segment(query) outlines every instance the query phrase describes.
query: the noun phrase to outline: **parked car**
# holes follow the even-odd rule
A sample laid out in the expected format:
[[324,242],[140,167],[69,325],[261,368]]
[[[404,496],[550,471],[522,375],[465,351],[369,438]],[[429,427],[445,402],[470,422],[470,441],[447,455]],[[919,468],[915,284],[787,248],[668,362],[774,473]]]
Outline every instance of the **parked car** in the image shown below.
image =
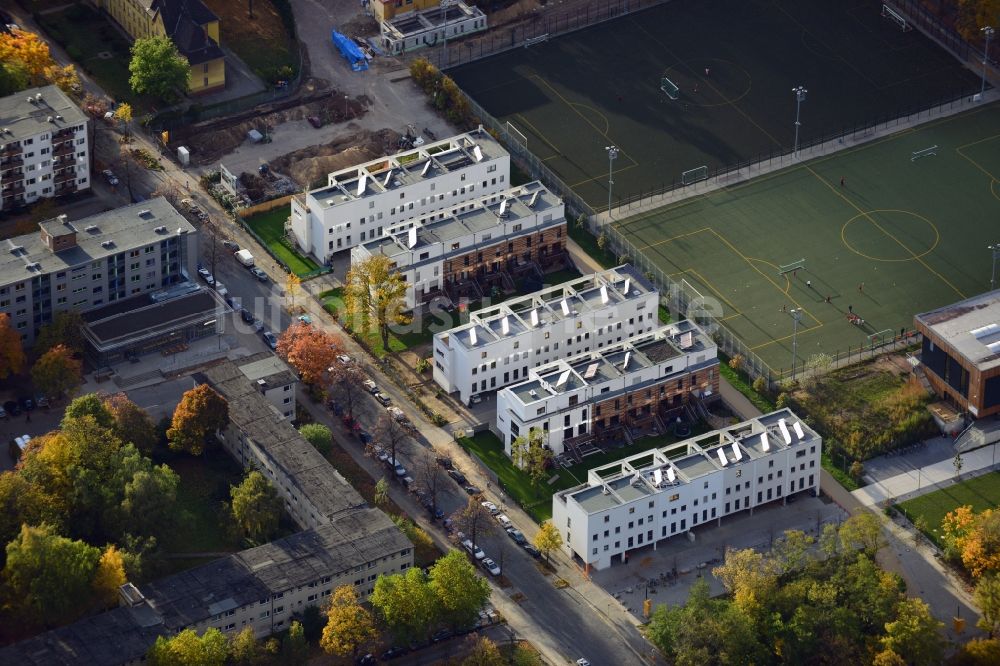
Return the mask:
[[21,411],[20,407],[17,402],[12,400],[9,400],[3,403],[3,407],[6,412],[10,416],[15,416],[20,415]]
[[258,318],[254,318],[253,323],[253,327],[255,332],[259,332],[263,330],[264,326],[263,321]]
[[397,463],[394,469],[395,475],[400,478],[405,477],[407,473],[405,467]]
[[491,515],[495,516],[500,514],[500,510],[493,502],[489,501],[481,501],[481,506],[490,512]]
[[113,186],[117,186],[119,183],[119,179],[115,175],[110,169],[106,169],[102,171],[102,174],[108,183]]
[[579,658],[576,662],[577,666],[591,666],[590,662],[587,659],[583,658]]
[[266,283],[269,279],[266,273],[261,269],[257,267],[252,267],[249,272],[256,277],[258,281]]
[[298,315],[297,319],[299,322],[308,325],[312,325],[312,319],[308,314]]
[[368,653],[356,659],[358,666],[372,666],[377,663],[375,658],[373,654]]
[[482,560],[486,557],[484,552],[476,545],[469,539],[462,541],[463,546],[477,561]]
[[431,639],[433,643],[437,643],[452,637],[455,633],[450,629],[443,629],[433,634],[432,639]]
[[224,297],[228,294],[228,290],[224,284],[220,282],[216,281],[214,287],[219,294]]
[[49,401],[47,397],[43,395],[38,395],[36,398],[36,406],[47,409],[50,405]]
[[469,406],[470,406],[481,403],[482,401],[482,396],[479,394],[474,394],[476,395],[472,395],[469,402]]
[[462,488],[468,495],[473,496],[479,495],[483,492],[481,489],[473,485],[466,485]]
[[513,527],[513,525],[509,518],[504,514],[500,513],[495,516],[496,519],[505,530],[509,528]]
[[393,419],[400,423],[405,422],[407,418],[404,412],[399,408],[395,406],[387,406],[387,411]]
[[454,468],[452,460],[448,457],[443,456],[439,456],[435,458],[437,464],[447,470],[455,469]]
[[397,646],[393,646],[388,649],[382,653],[381,658],[384,661],[390,660],[396,658],[405,654],[409,652],[409,648]]
[[19,402],[21,407],[23,411],[28,412],[35,410],[35,404],[32,398],[26,396],[19,398]]
[[245,308],[241,308],[240,313],[241,318],[245,323],[251,324],[254,322],[255,318],[252,312]]
[[235,252],[240,250],[239,245],[233,241],[229,240],[224,240],[222,244],[227,249],[231,250]]
[[467,485],[467,480],[462,473],[455,469],[452,469],[447,472],[449,476],[455,480],[459,485]]
[[484,569],[488,571],[491,575],[496,576],[500,576],[501,570],[499,566],[492,559],[487,557],[481,563]]
[[519,545],[523,545],[527,543],[527,541],[525,537],[521,531],[515,528],[509,528],[505,531],[511,539],[515,541]]
[[536,547],[529,543],[521,544],[522,548],[535,559],[541,559],[541,553]]
[[206,268],[202,266],[198,266],[197,272],[202,279],[206,279],[212,275],[210,271]]
[[351,357],[345,354],[341,354],[336,357],[339,362],[344,365],[349,365],[352,361]]
[[204,277],[205,282],[211,287],[213,288],[216,283],[214,276],[210,273]]
[[321,128],[323,124],[319,116],[311,115],[306,118],[310,125],[317,129]]
[[388,461],[389,457],[389,453],[386,451],[382,451],[376,453],[377,458],[379,461],[384,463]]
[[376,391],[373,395],[378,402],[384,406],[388,407],[392,400],[386,395]]
[[376,384],[373,380],[369,379],[363,382],[363,386],[370,394],[374,394],[378,393],[378,388]]
[[272,332],[268,331],[263,331],[262,336],[267,345],[273,350],[276,350],[278,340],[276,336]]
[[9,418],[4,408],[0,407],[0,418],[5,419]]

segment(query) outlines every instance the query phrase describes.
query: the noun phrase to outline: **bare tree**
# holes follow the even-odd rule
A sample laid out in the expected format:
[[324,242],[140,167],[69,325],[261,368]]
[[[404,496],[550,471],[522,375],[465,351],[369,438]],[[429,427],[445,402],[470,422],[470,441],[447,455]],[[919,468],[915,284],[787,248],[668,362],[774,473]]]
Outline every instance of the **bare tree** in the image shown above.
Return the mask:
[[432,513],[438,508],[437,501],[438,492],[444,477],[440,469],[433,460],[425,457],[420,465],[419,472],[420,481],[430,496],[432,503],[431,509]]
[[395,461],[398,455],[407,449],[407,440],[409,434],[404,427],[387,413],[385,413],[380,417],[375,429],[375,437],[389,453],[391,460]]
[[353,422],[354,418],[354,409],[364,391],[362,383],[365,379],[364,373],[353,363],[344,365],[338,362],[333,368],[329,378],[330,388],[336,391],[336,395],[344,402],[348,418]]
[[488,535],[493,533],[497,524],[488,510],[482,506],[481,501],[475,497],[470,497],[466,506],[453,514],[452,519],[458,529],[469,535],[473,543],[477,543],[477,539],[480,534]]

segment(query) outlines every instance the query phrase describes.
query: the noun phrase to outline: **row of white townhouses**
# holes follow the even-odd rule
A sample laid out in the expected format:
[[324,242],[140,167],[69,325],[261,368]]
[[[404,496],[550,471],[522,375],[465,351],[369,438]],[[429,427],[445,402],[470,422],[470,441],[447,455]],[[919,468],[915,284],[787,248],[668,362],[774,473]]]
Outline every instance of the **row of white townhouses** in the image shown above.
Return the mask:
[[685,320],[607,343],[602,347],[560,358],[530,369],[524,380],[497,393],[496,429],[509,457],[513,441],[535,429],[546,433],[546,443],[556,456],[569,447],[600,441],[609,437],[621,441],[621,428],[637,435],[665,429],[667,415],[676,412],[692,398],[706,400],[718,394],[719,382],[717,348],[714,342],[690,321]]
[[646,279],[627,264],[506,301],[501,304],[472,313],[468,323],[434,335],[433,344],[433,377],[448,394],[457,392],[464,403],[477,394],[501,389],[529,378],[529,371],[554,360],[600,349],[627,339],[635,334],[653,331],[657,327],[658,293]]
[[589,471],[586,483],[553,495],[553,524],[561,531],[565,553],[587,568],[601,569],[627,560],[629,551],[658,544],[707,523],[721,524],[722,518],[771,502],[780,501],[797,492],[819,493],[821,438],[790,410],[784,409],[675,444],[639,453]]
[[451,288],[471,280],[479,280],[484,285],[492,279],[499,285],[506,279],[508,288],[513,286],[508,268],[525,261],[545,265],[547,259],[563,258],[565,251],[565,211],[563,201],[538,182],[534,182],[479,197],[449,211],[434,213],[387,230],[382,237],[356,246],[351,250],[351,263],[355,264],[375,255],[389,256],[407,284],[405,300],[407,308],[414,308],[440,294],[454,293]]
[[293,198],[291,204],[291,229],[298,247],[324,263],[335,253],[381,237],[388,231],[409,220],[436,212],[450,210],[468,201],[501,191],[510,187],[510,155],[481,127],[476,130],[354,166],[329,174],[327,185]]

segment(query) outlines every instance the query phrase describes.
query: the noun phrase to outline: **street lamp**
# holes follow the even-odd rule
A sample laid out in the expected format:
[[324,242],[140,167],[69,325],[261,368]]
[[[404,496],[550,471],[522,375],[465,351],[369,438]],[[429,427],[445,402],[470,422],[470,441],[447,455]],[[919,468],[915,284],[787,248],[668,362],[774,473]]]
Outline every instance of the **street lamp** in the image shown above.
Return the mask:
[[798,156],[799,143],[800,115],[801,103],[805,101],[807,92],[807,89],[802,86],[798,86],[792,90],[796,97],[796,110],[795,127],[794,156]]
[[988,61],[988,57],[990,42],[995,31],[993,27],[987,26],[981,29],[985,36],[985,44],[983,58],[983,68],[980,101],[986,90],[985,89]]
[[797,339],[797,328],[801,318],[802,312],[801,308],[790,309],[789,313],[793,320],[793,332],[792,355],[792,380],[795,381],[796,371]]
[[611,218],[612,197],[613,179],[613,161],[619,156],[620,149],[613,145],[604,147],[608,154],[609,162],[609,176],[608,187],[609,191],[608,196],[608,213],[609,221]]
[[988,248],[992,254],[992,261],[991,284],[991,291],[995,288],[997,259],[1000,257],[1000,243],[996,243],[988,246]]

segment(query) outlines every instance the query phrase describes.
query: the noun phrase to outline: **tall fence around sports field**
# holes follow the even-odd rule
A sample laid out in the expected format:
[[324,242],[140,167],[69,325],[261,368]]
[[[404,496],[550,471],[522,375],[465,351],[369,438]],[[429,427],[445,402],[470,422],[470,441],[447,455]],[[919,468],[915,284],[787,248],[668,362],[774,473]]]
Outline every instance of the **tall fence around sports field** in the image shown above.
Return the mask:
[[[891,0],[884,3],[903,16],[909,25],[916,28],[948,51],[956,58],[966,63],[973,61],[983,64],[984,56],[983,49],[977,45],[971,44],[951,26],[946,25],[931,11],[924,4],[921,0]],[[998,60],[995,52],[989,59],[989,63],[992,68],[997,69]]]
[[442,70],[471,62],[516,48],[526,47],[543,42],[550,37],[565,34],[665,3],[670,0],[593,0],[584,5],[574,3],[566,7],[560,7],[551,3],[536,11],[535,15],[510,26],[493,28],[483,33],[427,50],[422,55]]

